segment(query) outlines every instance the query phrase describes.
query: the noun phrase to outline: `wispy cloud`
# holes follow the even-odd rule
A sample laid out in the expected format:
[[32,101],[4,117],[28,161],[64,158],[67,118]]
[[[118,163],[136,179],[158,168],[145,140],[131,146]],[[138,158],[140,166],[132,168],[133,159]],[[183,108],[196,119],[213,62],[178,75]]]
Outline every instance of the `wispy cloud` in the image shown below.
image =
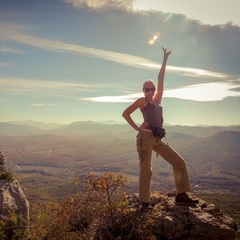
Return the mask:
[[0,89],[0,93],[8,93],[18,95],[41,96],[61,96],[65,97],[74,98],[75,94],[77,95],[82,92],[87,93],[94,91],[97,89],[101,88],[102,86],[94,84],[95,85],[81,83],[69,82],[63,82],[47,81],[34,79],[12,78],[0,78],[0,83],[1,87]]
[[[41,48],[48,51],[57,52],[68,52],[73,54],[77,54],[89,56],[106,60],[114,62],[132,67],[149,69],[158,70],[160,67],[159,63],[152,61],[148,59],[132,55],[117,52],[109,51],[73,44],[57,41],[49,40],[32,36],[26,35],[17,31],[7,28],[7,26],[1,25],[0,28],[1,29],[5,30],[0,32],[0,35],[2,39],[25,44]],[[229,76],[223,73],[207,71],[203,69],[188,68],[172,66],[168,66],[169,73],[190,76],[194,77],[198,77],[219,78],[224,79]]]
[[46,104],[39,103],[35,104],[31,104],[28,106],[35,107],[49,107],[56,106],[56,104]]
[[[224,99],[228,97],[240,97],[240,90],[239,92],[240,85],[231,84],[229,83],[216,82],[214,83],[198,84],[176,89],[165,90],[163,97],[168,98],[175,98],[196,101],[219,101]],[[143,93],[139,93],[135,94],[131,94],[118,96],[105,96],[89,98],[85,98],[82,100],[97,102],[133,102],[138,98],[143,96]]]
[[22,54],[24,51],[17,49],[5,47],[0,47],[0,53],[11,53]]
[[[229,75],[224,73],[218,72],[208,71],[203,69],[191,68],[185,67],[167,66],[168,72],[175,74],[188,76],[195,77],[200,77],[213,78],[226,79],[232,77]],[[160,65],[156,63],[150,62],[149,63],[145,63],[141,64],[143,66],[155,69],[160,69],[161,65]]]
[[95,102],[110,102],[114,103],[119,102],[125,103],[123,102],[132,102],[138,98],[139,98],[144,94],[140,93],[135,93],[137,94],[132,94],[116,96],[104,96],[88,98],[81,98],[80,100],[90,101]]

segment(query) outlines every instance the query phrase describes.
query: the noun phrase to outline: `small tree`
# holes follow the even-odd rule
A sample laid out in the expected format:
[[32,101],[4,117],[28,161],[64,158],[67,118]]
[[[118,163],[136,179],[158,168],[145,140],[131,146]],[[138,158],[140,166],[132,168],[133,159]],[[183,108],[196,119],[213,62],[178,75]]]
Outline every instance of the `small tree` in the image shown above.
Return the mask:
[[75,180],[76,184],[85,183],[85,188],[86,186],[85,192],[88,194],[84,196],[87,203],[95,203],[91,208],[96,210],[93,216],[99,215],[100,218],[104,217],[108,217],[114,223],[115,223],[114,219],[116,214],[122,209],[125,204],[123,200],[125,195],[124,188],[128,181],[127,177],[120,173],[117,176],[113,173],[106,173],[102,175],[96,175],[89,173],[87,177],[83,178],[79,175],[77,175]]

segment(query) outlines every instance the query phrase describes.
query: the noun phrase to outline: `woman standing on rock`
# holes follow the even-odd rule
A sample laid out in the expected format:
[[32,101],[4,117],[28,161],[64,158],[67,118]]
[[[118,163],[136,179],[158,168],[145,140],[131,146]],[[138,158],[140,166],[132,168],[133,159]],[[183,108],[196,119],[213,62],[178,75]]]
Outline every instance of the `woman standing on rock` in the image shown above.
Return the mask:
[[[176,204],[181,205],[189,204],[193,205],[198,203],[198,200],[194,200],[189,197],[186,192],[190,190],[190,186],[188,174],[184,159],[172,148],[165,142],[161,139],[165,136],[165,130],[162,128],[163,124],[163,113],[161,103],[164,86],[164,78],[167,60],[171,52],[166,50],[166,49],[162,47],[164,55],[162,65],[158,75],[158,80],[157,89],[153,80],[148,80],[144,82],[142,90],[145,96],[138,99],[124,111],[122,115],[129,124],[132,127],[138,132],[137,139],[137,150],[139,155],[140,165],[139,188],[139,200],[142,205],[142,211],[147,211],[150,206],[150,199],[152,168],[151,164],[152,152],[153,150],[173,166],[173,174],[176,187],[176,192],[177,194],[175,200]],[[142,113],[144,121],[141,126],[136,125],[131,116],[132,113],[137,110],[138,108]]]

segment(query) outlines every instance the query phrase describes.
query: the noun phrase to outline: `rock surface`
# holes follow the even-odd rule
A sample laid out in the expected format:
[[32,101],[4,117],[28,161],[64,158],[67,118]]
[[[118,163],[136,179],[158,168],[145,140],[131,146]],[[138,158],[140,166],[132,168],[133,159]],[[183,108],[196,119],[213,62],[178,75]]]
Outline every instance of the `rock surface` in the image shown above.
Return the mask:
[[[142,212],[140,209],[140,205],[136,194],[127,196],[130,209],[130,212],[119,217],[112,221],[102,223],[101,221],[95,224],[95,231],[92,232],[93,234],[91,239],[98,240],[118,239],[145,240],[197,240],[234,240],[239,239],[239,231],[235,220],[225,214],[216,206],[199,199],[199,204],[192,206],[177,206],[175,203],[175,194],[171,193],[167,194],[159,192],[153,192],[151,195],[151,202],[152,208],[147,212]],[[119,233],[125,233],[125,238],[119,237]]]
[[26,222],[26,227],[29,221],[29,203],[26,198],[22,190],[20,185],[16,179],[9,180],[4,178],[4,174],[7,170],[5,166],[4,157],[0,148],[0,168],[1,172],[0,185],[0,219],[8,218],[9,216],[9,211],[13,211],[17,214],[21,213],[23,217]]
[[[159,239],[172,240],[204,240],[208,239],[221,240],[234,240],[239,233],[238,227],[234,219],[222,213],[220,209],[216,206],[199,199],[199,203],[195,206],[177,206],[175,203],[175,195],[171,194],[166,194],[159,192],[152,193],[151,202],[153,208],[150,212],[146,213],[153,221],[153,232],[155,236],[159,236]],[[139,207],[137,197],[135,194],[128,197],[130,205],[137,211]]]

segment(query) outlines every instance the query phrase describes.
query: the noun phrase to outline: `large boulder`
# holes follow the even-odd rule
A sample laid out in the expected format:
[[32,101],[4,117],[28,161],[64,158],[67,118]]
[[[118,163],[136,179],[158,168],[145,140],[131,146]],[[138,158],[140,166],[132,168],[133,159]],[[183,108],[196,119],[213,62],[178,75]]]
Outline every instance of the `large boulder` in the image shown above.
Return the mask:
[[27,227],[29,220],[29,203],[26,198],[23,192],[19,183],[18,182],[10,172],[6,169],[3,155],[1,149],[0,150],[0,219],[5,219],[9,217],[10,210],[16,213],[17,214],[22,214],[22,216],[25,221]]
[[[204,200],[199,199],[199,203],[195,206],[179,206],[175,204],[175,194],[166,194],[159,192],[152,193],[151,202],[153,209],[151,212],[147,213],[153,221],[153,234],[161,239],[173,240],[204,240],[208,239],[221,240],[234,240],[239,234],[238,226],[235,220],[220,211],[222,210],[213,204],[205,202]],[[130,204],[133,206],[137,206],[137,196],[130,196]]]
[[[130,209],[130,212],[116,216],[116,220],[94,222],[90,233],[93,239],[96,240],[105,239],[103,240],[118,239],[145,240],[155,239],[168,240],[235,240],[239,235],[238,227],[235,220],[228,216],[222,213],[220,209],[214,205],[206,202],[200,199],[199,204],[192,206],[179,206],[175,204],[175,196],[171,193],[167,194],[159,192],[155,192],[151,194],[151,204],[153,208],[147,212],[141,212],[139,202],[136,194],[127,196]],[[120,234],[124,234],[124,239],[123,236]]]
[[0,219],[3,218],[8,218],[10,213],[8,212],[13,211],[17,214],[21,214],[25,221],[27,226],[29,219],[29,203],[26,198],[23,192],[19,183],[15,180],[12,181],[6,180],[1,179],[0,182]]

